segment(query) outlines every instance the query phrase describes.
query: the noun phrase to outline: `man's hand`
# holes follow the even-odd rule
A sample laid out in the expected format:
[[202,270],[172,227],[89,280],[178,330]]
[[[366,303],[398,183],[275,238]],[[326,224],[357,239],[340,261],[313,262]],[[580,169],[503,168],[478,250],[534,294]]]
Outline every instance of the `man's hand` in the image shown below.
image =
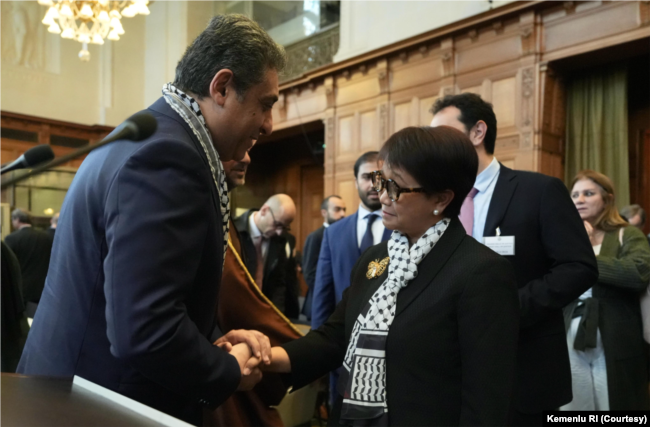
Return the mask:
[[245,343],[241,343],[233,346],[230,350],[230,354],[236,358],[240,368],[241,376],[240,385],[239,383],[238,391],[242,391],[251,390],[262,378],[262,374],[258,366],[260,362],[260,358],[252,357],[250,347]]
[[258,331],[246,330],[232,330],[217,340],[214,344],[227,351],[230,351],[228,344],[235,346],[242,343],[246,343],[252,352],[252,355],[261,360],[268,366],[271,362],[271,345],[268,337]]

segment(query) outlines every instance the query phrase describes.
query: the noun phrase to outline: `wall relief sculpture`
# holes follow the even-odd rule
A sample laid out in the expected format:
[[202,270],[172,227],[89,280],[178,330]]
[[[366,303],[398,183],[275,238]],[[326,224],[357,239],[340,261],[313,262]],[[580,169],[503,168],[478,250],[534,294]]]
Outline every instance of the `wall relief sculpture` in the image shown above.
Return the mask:
[[3,62],[32,69],[44,69],[46,65],[46,57],[45,53],[47,32],[45,28],[40,22],[43,8],[37,2],[1,1],[2,34],[1,53]]

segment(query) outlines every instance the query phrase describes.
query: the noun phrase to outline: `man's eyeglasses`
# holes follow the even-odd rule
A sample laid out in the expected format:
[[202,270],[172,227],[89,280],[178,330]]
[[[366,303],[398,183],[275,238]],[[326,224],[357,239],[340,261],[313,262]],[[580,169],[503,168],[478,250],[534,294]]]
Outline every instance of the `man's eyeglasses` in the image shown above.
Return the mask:
[[292,231],[291,230],[290,226],[285,225],[282,223],[276,220],[272,210],[269,206],[269,212],[271,213],[273,220],[273,227],[277,230],[282,230],[286,232]]
[[380,171],[374,171],[369,174],[372,184],[373,189],[380,194],[385,189],[386,189],[388,196],[393,202],[397,201],[402,193],[410,193],[425,192],[424,188],[401,188],[396,182],[391,179],[385,180],[382,175]]

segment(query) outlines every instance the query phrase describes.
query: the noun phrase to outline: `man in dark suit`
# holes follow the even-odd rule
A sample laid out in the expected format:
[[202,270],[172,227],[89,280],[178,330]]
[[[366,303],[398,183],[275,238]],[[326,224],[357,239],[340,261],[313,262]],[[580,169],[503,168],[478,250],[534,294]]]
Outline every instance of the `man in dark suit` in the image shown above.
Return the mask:
[[321,205],[321,211],[324,221],[322,226],[308,235],[304,245],[303,268],[304,276],[308,289],[302,311],[302,314],[306,316],[307,320],[311,320],[313,293],[319,255],[325,229],[337,221],[345,217],[346,208],[345,203],[338,195],[331,195],[324,199]]
[[[337,304],[341,301],[343,291],[349,287],[352,269],[358,258],[370,247],[387,240],[392,232],[384,227],[381,216],[381,206],[378,193],[373,189],[370,174],[377,169],[378,152],[372,151],[365,153],[356,160],[354,167],[355,184],[360,198],[359,208],[356,213],[333,224],[324,231],[318,262],[312,306],[312,317],[311,322],[313,330],[320,327],[334,311]],[[333,403],[336,393],[336,385],[338,376],[336,371],[331,373],[330,382],[330,397]]]
[[[223,332],[241,329],[250,329],[260,331],[268,337],[272,345],[278,345],[303,336],[295,327],[263,294],[253,281],[244,261],[245,257],[242,248],[241,237],[231,221],[229,244],[225,260],[221,286],[218,299],[217,320]],[[282,380],[277,374],[265,373],[263,379],[254,389],[235,393],[214,411],[205,411],[204,426],[283,426],[282,421],[276,407],[285,396],[287,390]],[[248,154],[242,159],[223,163],[229,191],[244,185],[247,168],[250,163]]]
[[290,226],[295,217],[296,209],[293,200],[287,194],[276,194],[268,199],[259,210],[250,209],[233,221],[241,239],[246,265],[257,285],[273,304],[289,318],[296,319],[299,313],[298,296],[298,285],[294,258],[295,246],[295,237],[289,234]]
[[354,168],[355,184],[359,194],[360,202],[359,208],[356,213],[333,224],[324,231],[319,257],[314,288],[314,294],[312,306],[312,328],[318,328],[333,312],[336,305],[341,300],[343,291],[349,287],[352,268],[360,255],[369,247],[386,240],[390,237],[391,230],[385,229],[381,217],[381,205],[377,192],[373,189],[369,174],[378,169],[377,160],[378,152],[373,151],[365,153],[357,159]]
[[[141,143],[122,139],[92,152],[80,167],[63,204],[51,265],[39,309],[17,371],[29,375],[68,376],[77,375],[178,418],[200,425],[203,406],[215,408],[237,389],[249,389],[262,377],[256,364],[267,355],[268,338],[259,333],[230,333],[220,339],[214,313],[221,280],[229,212],[229,203],[221,160],[242,159],[258,137],[272,132],[272,106],[278,97],[278,72],[285,65],[284,51],[256,23],[240,15],[215,16],[186,52],[177,67],[174,84],[164,85],[163,96],[146,111],[157,120],[157,130]],[[223,348],[212,345],[217,337]]]
[[32,228],[32,219],[30,213],[21,209],[15,209],[11,215],[12,224],[15,231],[5,238],[5,242],[11,249],[19,261],[22,279],[22,290],[25,307],[26,317],[33,318],[42,294],[48,270],[52,248],[52,238],[46,232]]
[[[478,241],[496,249],[514,266],[518,284],[521,315],[517,362],[517,376],[511,411],[511,425],[543,425],[542,411],[555,409],[572,400],[571,376],[562,309],[594,284],[598,275],[596,260],[584,227],[564,185],[559,179],[536,173],[511,170],[498,162],[494,156],[497,128],[496,118],[491,106],[474,93],[447,96],[438,100],[432,108],[433,118],[431,126],[450,126],[465,132],[475,146],[479,159],[477,179],[461,210],[460,218],[468,233]],[[509,247],[496,248],[489,237],[498,235],[515,240]]]

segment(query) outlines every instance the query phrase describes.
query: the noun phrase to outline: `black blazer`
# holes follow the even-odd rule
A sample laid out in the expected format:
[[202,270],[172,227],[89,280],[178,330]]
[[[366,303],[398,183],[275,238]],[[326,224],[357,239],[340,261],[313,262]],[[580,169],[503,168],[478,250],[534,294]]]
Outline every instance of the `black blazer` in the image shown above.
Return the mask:
[[22,290],[24,302],[31,302],[38,303],[42,293],[47,275],[52,247],[52,238],[47,232],[35,229],[32,227],[25,227],[13,232],[4,239],[6,243],[14,253],[19,262],[21,271],[23,285]]
[[[417,277],[398,294],[396,314],[387,339],[387,393],[389,424],[400,426],[506,425],[513,384],[519,312],[514,274],[508,262],[467,235],[458,219],[453,219],[438,243],[419,265]],[[357,262],[351,277],[352,285],[344,292],[342,300],[326,323],[303,338],[283,345],[290,358],[292,369],[290,381],[295,388],[302,387],[342,364],[353,327],[358,315],[374,293],[387,277],[388,269],[379,278],[366,279],[369,262],[387,257],[387,242],[368,248]],[[341,396],[339,396],[331,419],[335,423],[339,420]]]
[[556,408],[572,400],[571,376],[562,309],[594,284],[598,276],[596,260],[584,226],[564,184],[558,179],[538,173],[515,171],[502,165],[490,204],[483,236],[494,236],[498,226],[502,235],[515,236],[515,256],[506,256],[514,268],[517,280],[521,311],[519,347],[517,358],[517,384],[515,394],[515,408],[524,413],[534,413]]
[[240,381],[240,371],[236,359],[212,344],[218,335],[214,313],[222,275],[223,241],[222,218],[218,196],[206,156],[189,125],[161,98],[146,111],[156,118],[159,127],[151,137],[139,142],[120,140],[93,151],[82,163],[65,198],[58,226],[46,285],[17,372],[32,375],[65,376],[77,375],[171,415],[193,423],[200,423],[202,405],[216,407],[235,391]]
[[303,273],[308,289],[302,311],[309,321],[311,316],[314,287],[316,276],[319,255],[324,232],[326,227],[324,225],[308,235],[304,245],[303,266]]
[[[298,296],[298,285],[296,273],[296,266],[293,254],[295,247],[295,238],[286,232],[279,236],[274,234],[269,240],[266,259],[264,265],[262,291],[280,311],[290,318],[298,318],[299,313]],[[245,264],[252,277],[256,278],[257,266],[257,253],[248,229],[249,217],[257,209],[250,209],[233,221],[240,236]],[[289,252],[287,257],[287,247]]]

